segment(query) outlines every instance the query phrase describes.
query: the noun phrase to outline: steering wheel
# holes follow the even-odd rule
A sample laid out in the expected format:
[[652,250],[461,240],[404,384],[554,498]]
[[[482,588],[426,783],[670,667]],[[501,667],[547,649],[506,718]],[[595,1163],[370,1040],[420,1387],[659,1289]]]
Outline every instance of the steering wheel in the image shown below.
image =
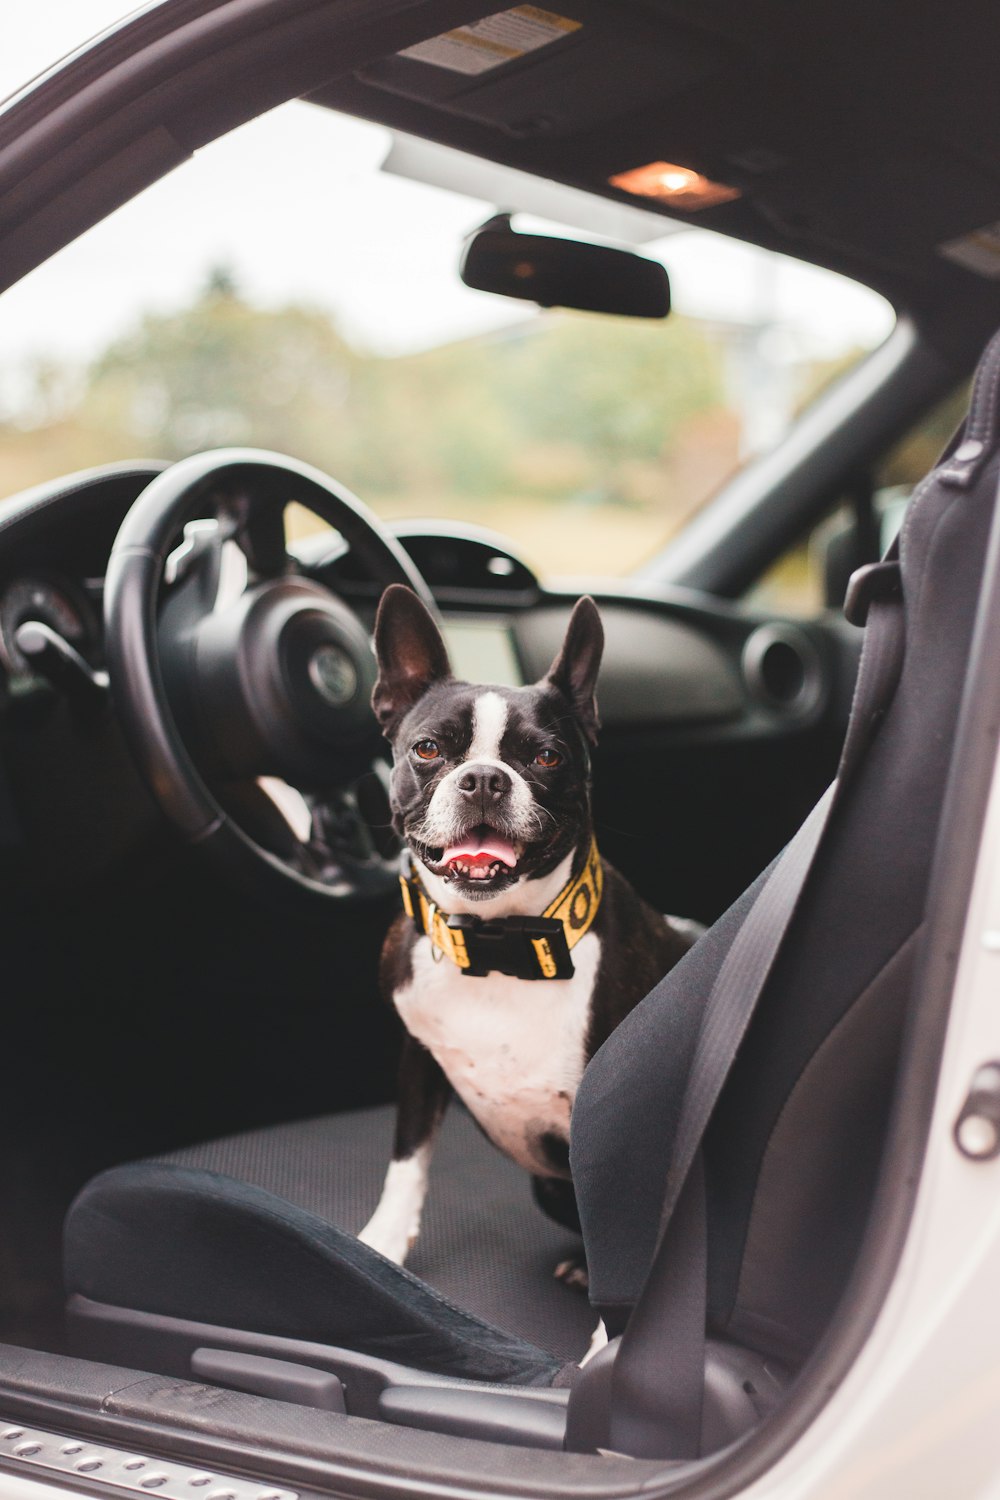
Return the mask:
[[[376,669],[368,630],[353,612],[286,550],[284,511],[297,501],[336,529],[377,584],[405,583],[433,610],[430,590],[405,552],[355,496],[320,471],[277,454],[248,449],[226,449],[191,456],[164,471],[142,492],[127,515],[111,551],[105,586],[106,653],[111,692],[124,734],[152,797],[183,837],[267,896],[281,891],[338,900],[383,894],[395,885],[395,866],[359,807],[358,787],[370,784],[382,741],[369,701]],[[375,800],[383,825],[388,815],[384,794]]]

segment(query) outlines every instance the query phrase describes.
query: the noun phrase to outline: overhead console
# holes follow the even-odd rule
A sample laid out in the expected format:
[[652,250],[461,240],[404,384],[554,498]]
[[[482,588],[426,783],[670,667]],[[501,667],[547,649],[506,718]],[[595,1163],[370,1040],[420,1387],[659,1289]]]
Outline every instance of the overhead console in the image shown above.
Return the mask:
[[[996,299],[1000,188],[991,166],[999,132],[985,105],[988,13],[964,31],[950,27],[942,0],[917,10],[903,45],[891,19],[869,6],[848,55],[836,48],[845,13],[833,0],[818,0],[791,25],[767,26],[758,8],[680,0],[552,0],[545,7],[513,5],[468,18],[432,4],[421,13],[427,32],[331,79],[309,97],[315,102],[384,124],[397,132],[652,215],[720,232],[851,275],[945,329],[949,347],[968,303],[978,330]],[[925,104],[945,66],[972,79],[962,98],[968,120],[938,115],[929,127]],[[517,210],[529,205],[506,201],[497,206]]]

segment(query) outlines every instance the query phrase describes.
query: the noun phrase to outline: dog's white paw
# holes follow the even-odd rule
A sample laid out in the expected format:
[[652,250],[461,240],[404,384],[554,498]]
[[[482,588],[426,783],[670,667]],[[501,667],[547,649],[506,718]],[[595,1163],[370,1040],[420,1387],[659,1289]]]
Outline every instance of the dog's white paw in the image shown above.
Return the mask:
[[556,1265],[554,1272],[555,1278],[566,1285],[586,1292],[589,1287],[589,1277],[586,1262],[582,1256],[576,1256],[565,1259]]
[[588,1349],[580,1363],[581,1369],[608,1344],[609,1340],[604,1322],[600,1320],[591,1338]]
[[398,1223],[389,1222],[388,1216],[381,1216],[377,1210],[372,1218],[358,1234],[358,1239],[388,1259],[399,1265],[403,1265],[418,1236],[418,1230],[411,1231]]
[[425,1143],[409,1157],[395,1160],[389,1166],[380,1200],[371,1218],[359,1234],[357,1238],[400,1266],[418,1238],[427,1182],[427,1171],[430,1154],[430,1143]]

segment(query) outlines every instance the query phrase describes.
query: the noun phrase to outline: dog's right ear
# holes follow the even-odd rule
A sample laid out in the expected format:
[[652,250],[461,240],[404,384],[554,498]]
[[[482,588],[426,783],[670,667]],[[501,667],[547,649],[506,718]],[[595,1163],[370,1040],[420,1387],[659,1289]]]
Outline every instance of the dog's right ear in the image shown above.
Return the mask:
[[556,688],[573,707],[585,735],[592,745],[596,743],[600,722],[595,694],[596,684],[604,646],[604,633],[599,613],[593,600],[588,595],[577,600],[572,612],[563,644],[543,682]]
[[383,732],[387,735],[433,682],[447,678],[452,674],[443,637],[427,608],[413,591],[401,584],[393,584],[386,589],[381,598],[375,623],[374,642],[379,674],[372,695],[372,706]]

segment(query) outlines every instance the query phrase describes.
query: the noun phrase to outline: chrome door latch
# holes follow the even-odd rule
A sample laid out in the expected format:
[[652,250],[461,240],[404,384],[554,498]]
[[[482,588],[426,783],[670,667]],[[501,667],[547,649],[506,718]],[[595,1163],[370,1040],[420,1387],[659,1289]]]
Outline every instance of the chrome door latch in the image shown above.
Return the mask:
[[954,1126],[954,1136],[957,1147],[964,1156],[974,1161],[987,1161],[1000,1155],[1000,1061],[983,1064],[974,1074],[968,1094]]

